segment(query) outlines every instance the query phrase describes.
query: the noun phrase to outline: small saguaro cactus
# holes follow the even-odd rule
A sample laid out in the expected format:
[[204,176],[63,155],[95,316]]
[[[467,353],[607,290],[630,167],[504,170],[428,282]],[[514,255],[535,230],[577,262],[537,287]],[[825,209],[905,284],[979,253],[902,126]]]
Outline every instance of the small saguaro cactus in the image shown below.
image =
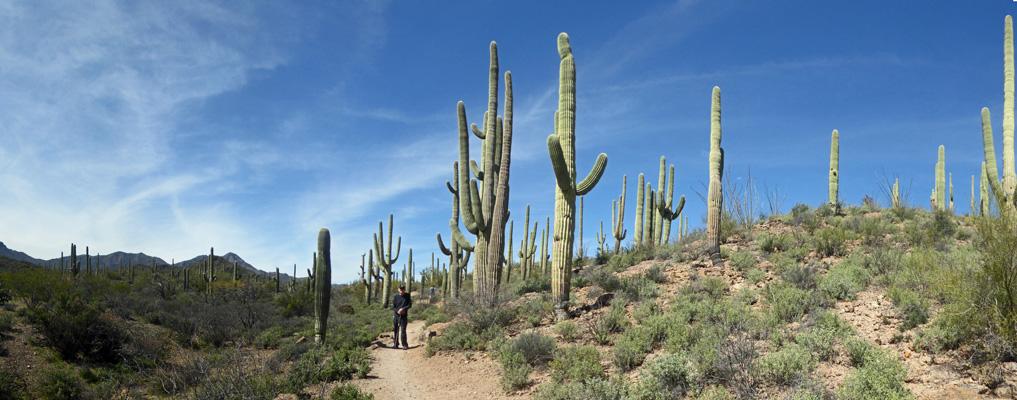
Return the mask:
[[606,252],[605,247],[606,239],[606,235],[603,230],[603,219],[600,222],[600,230],[594,235],[598,243],[598,254],[602,254]]
[[548,247],[547,245],[548,241],[549,219],[545,222],[545,227],[541,231],[541,251],[539,263],[540,274],[547,274],[547,265],[546,260],[548,256]]
[[[634,226],[634,242],[635,246],[641,246],[643,243],[644,203],[645,198],[644,189],[644,176],[641,172],[638,177],[637,186],[637,205]],[[619,251],[616,248],[616,253]]]
[[71,274],[76,277],[80,271],[79,265],[77,261],[76,249],[76,245],[72,243],[71,245],[70,266]]
[[318,237],[318,252],[320,255],[315,266],[315,290],[314,299],[315,321],[315,343],[320,343],[325,339],[327,331],[327,321],[330,307],[331,283],[330,240],[329,230],[326,228],[321,228]]
[[556,182],[555,195],[555,224],[553,236],[552,269],[552,301],[555,312],[555,321],[561,321],[568,318],[570,284],[573,256],[572,252],[575,229],[575,197],[584,195],[592,190],[603,174],[607,161],[607,155],[602,153],[598,156],[590,173],[581,181],[577,180],[575,160],[575,134],[576,90],[575,81],[576,75],[574,59],[567,33],[561,32],[557,41],[560,58],[559,91],[558,109],[555,116],[555,133],[549,136],[547,142]]
[[87,245],[86,248],[85,264],[86,264],[85,274],[88,275],[92,274],[91,265],[91,258],[89,252],[89,248]]
[[723,203],[721,180],[722,178],[724,158],[723,150],[720,145],[722,136],[721,125],[721,93],[720,88],[715,86],[712,93],[710,146],[709,161],[709,181],[707,201],[708,206],[707,217],[707,250],[710,255],[712,263],[716,266],[722,263],[720,255],[720,231],[721,215]]
[[276,293],[280,293],[280,283],[281,281],[280,276],[281,278],[279,267],[276,267],[275,282],[275,289]]
[[395,255],[394,257],[392,253],[392,236],[394,215],[390,214],[389,228],[387,239],[387,253],[384,252],[386,249],[383,242],[385,239],[383,228],[383,222],[379,220],[379,229],[378,233],[374,235],[374,250],[377,254],[378,264],[383,279],[382,290],[383,303],[381,308],[388,309],[391,295],[391,283],[392,267],[398,258],[401,247],[401,235],[398,239]]
[[895,209],[900,209],[902,205],[901,204],[899,188],[899,178],[895,178],[895,181],[892,187],[892,191],[891,206]]
[[949,210],[951,214],[954,213],[954,203],[953,190],[952,177],[952,173],[948,174],[949,196]]
[[[674,165],[670,164],[666,189],[665,190],[662,182],[660,188],[659,186],[656,201],[658,219],[662,220],[661,230],[657,235],[660,239],[658,243],[660,245],[666,244],[669,240],[671,222],[679,218],[683,209],[685,203],[685,199],[684,195],[681,196],[676,207],[672,210],[673,195],[674,187]],[[663,167],[666,159],[662,156],[661,159],[661,172],[663,172]]]
[[214,247],[210,247],[210,254],[207,261],[207,292],[210,293],[212,292],[212,283],[214,280],[215,275],[214,274]]
[[621,241],[625,239],[627,232],[623,227],[624,219],[625,203],[627,188],[627,176],[623,174],[623,190],[617,201],[612,201],[613,210],[612,211],[612,232],[615,239],[614,253],[619,253]]
[[520,260],[519,260],[521,279],[525,280],[530,276],[534,255],[536,251],[536,244],[537,222],[534,223],[532,233],[529,229],[529,224],[530,206],[527,205],[525,216],[525,220],[523,237],[518,254]]
[[831,136],[830,166],[829,175],[829,205],[836,207],[838,204],[839,172],[839,135],[838,130],[834,129]]

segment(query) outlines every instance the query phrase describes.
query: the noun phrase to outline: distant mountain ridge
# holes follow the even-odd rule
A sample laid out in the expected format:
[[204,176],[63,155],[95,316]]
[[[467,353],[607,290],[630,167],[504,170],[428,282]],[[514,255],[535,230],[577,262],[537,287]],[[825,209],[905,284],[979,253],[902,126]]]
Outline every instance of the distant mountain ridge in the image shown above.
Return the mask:
[[[136,265],[166,267],[173,265],[177,267],[188,267],[200,262],[205,262],[208,258],[207,254],[200,255],[187,260],[177,262],[172,264],[159,257],[151,256],[144,253],[128,253],[120,251],[116,251],[108,254],[89,254],[92,268],[107,269],[114,269],[129,265]],[[60,266],[62,261],[66,266],[70,261],[69,247],[64,253],[63,261],[60,257],[47,260],[35,258],[23,252],[8,248],[4,243],[0,241],[0,257],[5,257],[51,268],[56,268]],[[260,270],[244,260],[238,255],[228,251],[225,255],[216,255],[217,265],[222,261],[231,264],[235,262],[239,268],[253,274],[268,275],[274,275],[274,271],[270,272]],[[86,264],[84,246],[78,246],[76,255],[83,268]],[[280,271],[280,282],[289,282],[293,277]]]

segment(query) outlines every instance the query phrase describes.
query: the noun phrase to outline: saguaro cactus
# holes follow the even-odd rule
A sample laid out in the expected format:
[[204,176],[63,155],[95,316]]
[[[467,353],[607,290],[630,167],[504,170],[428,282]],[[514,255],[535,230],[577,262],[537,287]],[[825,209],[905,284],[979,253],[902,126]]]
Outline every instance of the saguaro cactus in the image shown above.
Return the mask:
[[[470,253],[475,248],[471,246],[461,246],[459,242],[453,239],[450,242],[451,247],[446,247],[443,242],[438,232],[437,239],[441,252],[450,258],[448,266],[450,272],[445,274],[445,281],[448,282],[443,289],[443,296],[447,296],[450,290],[453,299],[458,299],[461,284],[460,275],[460,271],[466,268],[468,264]],[[459,164],[458,161],[453,163],[453,178],[452,182],[446,181],[446,186],[453,196],[452,209],[452,218],[450,221],[450,226],[456,226],[452,231],[453,237],[458,226],[460,214],[459,208],[460,197]]]
[[952,173],[948,174],[949,196],[949,210],[951,214],[954,213],[954,203],[953,190],[952,177]]
[[829,205],[836,207],[838,204],[839,171],[839,135],[838,130],[834,129],[831,136],[830,166],[829,177]]
[[708,205],[707,218],[707,250],[711,256],[711,260],[714,265],[719,265],[722,261],[720,257],[720,226],[723,201],[721,183],[724,159],[723,150],[720,145],[722,136],[721,127],[721,93],[720,88],[715,86],[712,93],[710,149],[709,158],[709,181],[707,201]]
[[320,343],[325,339],[327,331],[327,321],[330,307],[331,283],[330,240],[330,234],[328,228],[321,228],[318,237],[318,252],[320,255],[315,266],[315,290],[314,299],[315,321],[315,342]]
[[[637,186],[637,205],[634,226],[634,244],[640,247],[643,243],[644,203],[645,198],[644,189],[644,176],[641,172],[638,177]],[[616,248],[616,253],[619,251]]]
[[652,188],[651,184],[647,183],[644,192],[646,198],[644,206],[645,218],[643,226],[644,230],[643,235],[643,244],[649,247],[655,247],[657,243],[654,232],[654,222],[656,213],[655,209],[656,209],[655,203],[656,195]]
[[583,238],[582,240],[583,232],[583,225],[582,221],[583,213],[584,196],[579,196],[579,205],[576,224],[577,232],[576,239],[577,247],[580,257],[585,256],[585,250],[583,246]]
[[558,51],[561,58],[559,82],[559,103],[555,118],[555,133],[548,137],[548,149],[556,179],[555,202],[555,221],[552,258],[552,301],[555,312],[555,320],[560,321],[568,318],[569,295],[572,264],[573,237],[575,226],[575,197],[585,195],[594,187],[601,177],[607,162],[607,155],[602,153],[598,156],[593,168],[586,178],[581,182],[576,180],[575,151],[575,115],[576,107],[575,66],[568,35],[563,32],[558,37]]
[[981,176],[979,186],[979,214],[987,217],[989,209],[989,190],[988,177],[986,167],[986,163],[982,161],[981,170]]
[[[685,197],[681,196],[677,206],[673,211],[672,208],[674,185],[674,164],[669,166],[666,190],[662,178],[658,191],[656,201],[656,214],[661,222],[661,231],[655,235],[660,238],[658,245],[666,244],[669,240],[670,231],[672,221],[679,218],[683,209],[685,202]],[[660,166],[662,175],[665,162],[664,156],[662,156]]]
[[899,188],[899,178],[895,178],[895,181],[892,188],[892,193],[891,206],[895,209],[900,209],[902,206],[900,199]]
[[210,247],[210,254],[208,258],[207,266],[207,292],[210,293],[212,292],[212,283],[215,279],[214,268],[214,247]]
[[518,255],[520,259],[519,261],[522,279],[525,280],[530,276],[533,262],[533,258],[536,251],[536,244],[537,222],[534,223],[532,232],[529,231],[529,224],[530,206],[527,205],[525,216],[525,221],[523,237]]
[[76,277],[80,271],[79,265],[77,261],[76,249],[76,245],[72,243],[71,245],[70,266],[71,274]]
[[600,222],[600,230],[594,235],[598,243],[598,255],[606,252],[605,244],[606,242],[606,235],[603,230],[603,219]]
[[612,232],[615,239],[614,253],[619,253],[621,241],[625,239],[627,232],[623,227],[624,220],[625,202],[627,190],[627,176],[623,174],[623,190],[617,201],[612,201],[613,210],[612,211]]
[[384,252],[386,249],[383,242],[385,238],[383,234],[383,222],[379,220],[379,232],[374,235],[374,250],[378,255],[378,265],[383,279],[382,290],[383,301],[382,308],[388,309],[391,295],[391,283],[392,267],[398,258],[401,247],[401,235],[398,239],[395,257],[392,253],[392,248],[393,214],[390,215],[389,227],[387,241],[387,253]]
[[507,251],[505,255],[505,282],[510,282],[511,274],[511,269],[513,253],[513,241],[514,221],[510,219],[509,224],[508,235],[508,239],[506,243],[508,247]]
[[945,147],[941,144],[938,149],[938,158],[935,171],[935,184],[936,206],[938,210],[944,211],[947,209],[946,194],[945,153]]
[[981,110],[982,122],[982,131],[986,169],[985,173],[987,182],[1000,207],[1004,204],[1010,207],[1015,207],[1017,180],[1017,174],[1014,163],[1015,158],[1014,149],[1014,55],[1012,17],[1008,15],[1005,19],[1004,54],[1004,90],[1003,133],[1002,180],[997,167],[989,109],[985,108]]
[[[464,192],[459,194],[463,218],[463,225],[469,233],[476,235],[476,244],[471,244],[459,230],[458,224],[450,223],[453,237],[463,248],[474,248],[474,292],[492,303],[495,299],[500,278],[502,257],[504,249],[504,232],[508,217],[509,176],[512,135],[512,96],[511,73],[505,72],[505,91],[504,118],[497,116],[497,97],[499,85],[498,79],[499,69],[496,43],[491,41],[490,57],[488,109],[485,114],[483,130],[478,129],[475,124],[471,126],[473,133],[482,140],[481,167],[470,163],[467,123],[464,104],[460,101],[457,106],[459,126],[459,180]],[[474,173],[477,179],[470,179],[470,168]],[[478,181],[482,182],[482,191],[478,186]]]

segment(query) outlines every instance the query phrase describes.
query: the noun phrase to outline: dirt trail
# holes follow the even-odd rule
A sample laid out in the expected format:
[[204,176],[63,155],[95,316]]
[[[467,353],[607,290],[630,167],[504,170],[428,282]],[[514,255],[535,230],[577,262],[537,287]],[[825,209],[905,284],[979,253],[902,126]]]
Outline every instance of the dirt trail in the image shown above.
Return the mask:
[[500,367],[496,362],[479,353],[471,358],[467,358],[463,354],[447,355],[435,355],[430,358],[424,357],[425,341],[421,334],[425,332],[424,321],[416,321],[409,324],[407,331],[410,349],[406,350],[391,348],[391,333],[384,334],[368,349],[374,360],[369,378],[354,380],[352,383],[361,389],[373,394],[377,400],[439,400],[464,398],[469,399],[510,399],[517,400],[529,397],[506,395],[499,385]]

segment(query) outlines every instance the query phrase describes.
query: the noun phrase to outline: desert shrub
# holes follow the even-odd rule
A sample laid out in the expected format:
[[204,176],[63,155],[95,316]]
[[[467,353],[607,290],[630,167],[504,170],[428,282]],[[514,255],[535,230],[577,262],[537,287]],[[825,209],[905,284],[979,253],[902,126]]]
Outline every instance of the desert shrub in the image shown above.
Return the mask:
[[627,300],[633,302],[637,302],[644,299],[651,299],[659,296],[658,284],[645,275],[638,275],[636,276],[631,276],[621,280],[619,290],[620,294]]
[[837,392],[837,398],[845,400],[880,399],[894,400],[899,399],[912,399],[913,396],[903,383],[907,372],[896,358],[882,351],[874,351],[867,356],[865,362],[853,373],[848,376],[843,385]]
[[839,333],[835,330],[817,327],[807,329],[795,336],[794,340],[812,354],[820,361],[829,361],[836,353],[834,346],[840,339]]
[[633,316],[638,323],[644,323],[649,318],[656,315],[660,315],[662,312],[660,308],[654,300],[646,300],[638,303],[633,312]]
[[31,311],[29,320],[44,337],[47,345],[57,351],[63,359],[71,361],[83,360],[114,363],[120,361],[125,345],[130,338],[129,333],[121,323],[108,314],[104,314],[98,306],[83,299],[75,292],[68,291],[59,294],[48,303],[39,305]]
[[438,351],[451,350],[483,350],[486,346],[487,341],[484,336],[475,331],[468,323],[461,321],[457,321],[448,326],[444,335],[438,337],[432,338],[427,341],[426,354],[429,356],[434,354]]
[[2,279],[0,279],[0,306],[4,306],[12,300],[12,296],[11,292],[7,289],[5,287]]
[[56,365],[43,371],[42,375],[39,379],[38,393],[43,399],[54,400],[76,400],[82,398],[85,394],[86,385],[82,378],[71,368],[66,365]]
[[601,358],[600,354],[595,347],[589,346],[569,345],[571,346],[560,347],[554,351],[554,359],[550,362],[551,374],[551,378],[556,382],[581,382],[596,378],[605,378],[606,374],[603,366],[600,362]]
[[283,317],[297,317],[313,315],[313,292],[302,290],[297,290],[292,292],[283,292],[275,296],[275,303],[279,308],[280,312]]
[[620,400],[627,399],[628,383],[623,379],[616,377],[606,379],[597,377],[581,382],[552,382],[544,384],[538,387],[533,396],[533,400],[573,400],[577,399],[588,400]]
[[887,295],[895,302],[898,312],[904,320],[900,330],[904,331],[909,330],[928,321],[929,313],[929,305],[928,300],[922,297],[914,291],[909,289],[898,287],[892,287],[887,291]]
[[732,267],[739,271],[744,271],[757,265],[756,257],[750,250],[744,249],[734,252],[731,256],[729,262]]
[[337,386],[331,391],[329,399],[332,400],[374,400],[373,394],[362,392],[357,387],[350,384],[343,384]]
[[571,320],[567,320],[557,324],[554,328],[554,333],[560,335],[562,339],[566,342],[572,342],[578,339],[580,335],[577,324]]
[[704,293],[709,295],[710,297],[717,298],[721,297],[727,289],[727,283],[723,278],[710,276],[704,277],[695,274],[690,277],[691,282],[690,283],[689,290],[694,293]]
[[497,299],[493,304],[486,300],[472,295],[461,295],[459,299],[450,302],[452,314],[462,316],[472,326],[474,331],[478,333],[486,331],[491,328],[497,327],[498,328],[506,326],[514,320],[515,316],[515,310],[504,306],[504,304],[501,299]]
[[513,312],[524,320],[527,327],[532,327],[539,326],[542,321],[546,318],[550,318],[553,312],[553,308],[548,295],[545,293],[540,296],[524,303]]
[[621,280],[612,272],[606,268],[600,268],[591,274],[590,279],[591,283],[606,292],[615,292],[621,285]]
[[611,271],[623,271],[636,264],[654,257],[654,248],[647,246],[640,246],[638,245],[633,247],[628,251],[621,252],[612,256],[607,265]]
[[21,372],[16,368],[11,365],[6,367],[0,367],[0,400],[25,400],[29,399],[29,394],[27,382]]
[[551,360],[553,356],[553,352],[556,346],[554,338],[535,332],[528,332],[520,335],[512,341],[512,347],[524,357],[525,361],[531,365],[537,365],[544,364]]
[[658,260],[668,260],[676,262],[684,262],[696,258],[696,251],[692,249],[688,244],[694,241],[705,237],[705,231],[702,229],[697,229],[681,240],[680,244],[666,244],[659,246],[654,249],[653,257]]
[[298,361],[289,369],[285,378],[285,386],[290,393],[299,393],[306,385],[329,381],[344,381],[356,376],[365,378],[370,371],[370,360],[365,349],[361,347],[345,346],[344,347],[334,348],[315,347],[303,354]]
[[849,301],[854,299],[856,293],[864,289],[868,283],[869,275],[867,271],[856,261],[852,257],[830,268],[827,274],[821,278],[818,290],[833,300]]
[[638,326],[627,331],[618,338],[615,342],[612,351],[612,362],[620,371],[627,372],[641,365],[647,354],[653,350],[653,345],[652,334],[649,328]]
[[644,272],[644,276],[651,281],[659,284],[668,282],[668,277],[664,270],[663,266],[659,264],[654,264]]
[[288,330],[281,326],[273,326],[263,331],[257,335],[253,343],[255,347],[260,348],[273,349],[278,348],[283,338],[294,332]]
[[516,290],[517,295],[521,296],[527,293],[538,293],[550,291],[551,287],[550,276],[539,274],[532,274],[525,280],[520,283]]
[[502,374],[500,382],[504,390],[509,391],[520,389],[529,385],[530,381],[529,377],[532,370],[524,355],[520,352],[513,348],[501,352],[498,358],[502,368]]
[[871,343],[864,339],[856,337],[848,341],[844,346],[847,351],[849,359],[852,365],[856,367],[860,367],[864,365],[866,361],[872,357],[876,349]]
[[598,322],[598,323],[602,328],[611,333],[621,332],[630,325],[630,321],[628,320],[625,307],[627,302],[623,299],[616,299],[612,301],[611,306],[607,312],[602,314]]
[[686,356],[681,354],[667,353],[648,362],[640,377],[638,383],[632,387],[629,395],[631,400],[661,400],[683,398],[695,385],[697,378],[696,372],[692,364]]
[[816,363],[809,351],[805,347],[795,343],[785,345],[785,346],[775,352],[763,356],[760,360],[760,368],[768,378],[779,384],[785,385],[789,385],[797,382],[802,375],[809,372],[816,367]]
[[812,236],[812,247],[820,257],[826,257],[843,255],[845,250],[845,243],[848,238],[846,231],[842,228],[831,228],[818,229]]
[[773,235],[765,233],[756,238],[760,250],[766,253],[776,253],[788,250],[791,246],[791,241],[787,235]]
[[800,289],[810,291],[816,289],[819,281],[819,268],[814,265],[808,265],[804,266],[795,264],[781,272],[781,278],[786,282],[791,284]]
[[788,322],[792,322],[796,321],[813,309],[822,306],[822,300],[816,291],[812,291],[804,290],[786,283],[773,283],[763,288],[763,296],[770,305],[769,312],[776,316],[780,320]]
[[1014,210],[1008,207],[1000,207],[999,216],[979,219],[977,230],[982,239],[980,246],[982,257],[982,268],[976,282],[980,283],[980,296],[976,298],[975,305],[979,315],[983,315],[990,333],[997,337],[1010,356],[1017,355],[1017,305],[1017,264],[1013,259],[1013,249],[1017,247],[1017,231],[1014,227],[1017,220]]
[[766,272],[759,268],[752,268],[743,272],[743,276],[748,282],[752,284],[756,284],[763,281],[766,276]]

